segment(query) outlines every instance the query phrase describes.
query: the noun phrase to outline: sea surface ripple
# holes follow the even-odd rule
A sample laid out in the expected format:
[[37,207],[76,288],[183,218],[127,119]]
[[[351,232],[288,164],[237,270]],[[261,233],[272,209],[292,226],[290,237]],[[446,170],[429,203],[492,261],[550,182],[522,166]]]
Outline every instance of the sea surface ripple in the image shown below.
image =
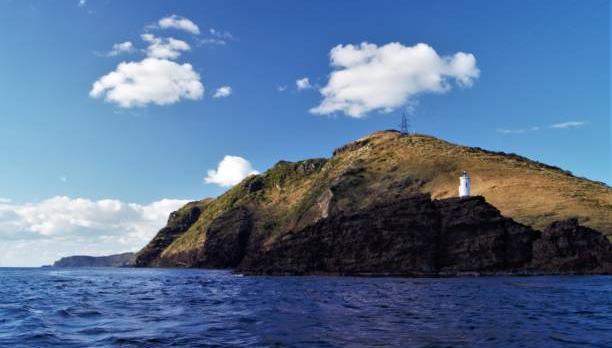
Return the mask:
[[602,276],[453,278],[447,279],[369,278],[337,277],[250,277],[237,275],[227,271],[155,269],[32,269],[0,268],[0,347],[347,347],[612,347],[612,277]]

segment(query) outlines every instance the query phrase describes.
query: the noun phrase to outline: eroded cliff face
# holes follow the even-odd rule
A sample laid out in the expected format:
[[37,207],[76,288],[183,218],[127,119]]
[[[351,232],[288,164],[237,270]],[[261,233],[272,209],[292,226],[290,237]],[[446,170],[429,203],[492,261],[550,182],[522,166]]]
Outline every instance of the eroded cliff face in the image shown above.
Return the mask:
[[[331,159],[315,159],[296,162],[281,161],[264,173],[249,177],[217,198],[191,203],[178,211],[168,224],[137,256],[137,266],[192,267],[229,267],[251,272],[272,273],[376,273],[453,274],[472,271],[485,272],[509,271],[517,269],[554,271],[546,262],[532,262],[541,230],[551,223],[577,216],[577,223],[612,236],[612,190],[606,185],[575,177],[559,169],[512,155],[454,145],[428,136],[414,135],[407,136],[389,131],[376,133],[337,149]],[[465,169],[471,173],[475,193],[486,198],[455,199],[458,174]],[[584,229],[579,229],[577,244]]]
[[491,273],[519,271],[532,260],[532,244],[539,236],[538,232],[504,217],[481,197],[459,199],[431,200],[428,195],[415,194],[392,202],[377,205],[349,214],[342,214],[331,216],[305,228],[288,234],[268,248],[254,254],[248,254],[239,267],[239,271],[261,274],[311,274],[315,273],[351,275],[452,275],[467,272]]
[[298,274],[321,273],[348,274],[395,274],[402,273],[427,274],[435,271],[436,247],[440,223],[436,207],[427,195],[416,195],[383,205],[378,205],[351,213],[334,214],[302,229],[288,233],[274,243],[248,254],[240,265],[239,270],[245,272],[271,274]]
[[556,222],[547,227],[533,246],[534,252],[532,265],[533,269],[545,270],[549,272],[568,273],[612,273],[612,246],[608,239],[599,232],[587,227],[579,225],[577,219],[569,219],[562,221]]
[[177,254],[178,260],[168,259],[164,262],[182,265],[189,261],[191,267],[230,268],[249,274],[271,274],[275,275],[298,274],[445,276],[477,272],[481,274],[514,273],[525,274],[604,273],[612,271],[612,248],[608,240],[599,232],[579,225],[575,219],[552,224],[542,233],[505,217],[482,197],[457,198],[432,200],[429,195],[415,193],[395,200],[376,204],[356,211],[333,214],[303,228],[289,232],[269,244],[264,241],[265,234],[257,231],[251,211],[244,207],[229,210],[214,220],[207,230],[206,241],[200,251],[186,259],[184,254]]
[[446,273],[467,272],[471,271],[486,272],[517,270],[532,259],[532,243],[540,235],[536,231],[511,219],[502,216],[498,209],[486,202],[482,196],[436,200],[434,202],[438,210],[438,218],[441,222],[437,240],[436,267],[439,272]]

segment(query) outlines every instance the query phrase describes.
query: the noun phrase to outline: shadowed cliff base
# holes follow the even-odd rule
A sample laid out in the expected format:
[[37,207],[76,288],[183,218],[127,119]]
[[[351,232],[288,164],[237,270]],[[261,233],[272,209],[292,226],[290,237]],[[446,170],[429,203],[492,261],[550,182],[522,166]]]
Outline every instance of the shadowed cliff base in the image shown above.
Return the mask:
[[519,275],[540,274],[587,274],[612,272],[612,246],[601,233],[579,225],[575,219],[552,224],[542,233],[504,217],[481,197],[429,201],[428,197],[418,196],[412,199],[400,200],[394,204],[379,206],[352,214],[329,217],[301,231],[290,233],[271,247],[253,255],[248,255],[237,270],[249,274],[292,275],[311,274],[433,276],[515,274]]

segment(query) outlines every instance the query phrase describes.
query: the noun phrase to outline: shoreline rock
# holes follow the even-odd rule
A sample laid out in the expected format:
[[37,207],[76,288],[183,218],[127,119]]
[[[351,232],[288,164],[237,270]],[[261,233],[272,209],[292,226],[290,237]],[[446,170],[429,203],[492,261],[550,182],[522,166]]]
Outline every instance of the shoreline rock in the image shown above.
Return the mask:
[[575,218],[554,223],[542,233],[504,216],[481,196],[432,200],[429,195],[415,193],[389,203],[382,203],[350,213],[340,213],[326,217],[297,231],[291,231],[269,246],[258,240],[250,211],[243,207],[230,210],[219,216],[208,228],[205,244],[197,255],[183,256],[181,260],[187,267],[214,268],[228,268],[245,275],[316,275],[425,277],[492,276],[497,275],[516,276],[594,274],[612,274],[612,246],[601,233],[580,225]]
[[252,275],[309,275],[324,274],[362,276],[394,276],[427,277],[507,275],[597,274],[612,274],[612,248],[606,238],[599,232],[579,225],[575,219],[554,223],[542,233],[502,216],[496,208],[486,202],[483,197],[457,198],[433,201],[423,194],[351,214],[326,218],[297,232],[290,233],[267,250],[246,256],[236,272]]

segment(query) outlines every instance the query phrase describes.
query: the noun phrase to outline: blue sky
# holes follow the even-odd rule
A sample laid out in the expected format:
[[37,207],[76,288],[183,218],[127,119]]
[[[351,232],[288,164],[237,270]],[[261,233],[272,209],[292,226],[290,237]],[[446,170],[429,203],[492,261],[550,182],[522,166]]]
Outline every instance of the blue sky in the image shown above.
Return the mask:
[[[610,8],[609,1],[333,1],[206,1],[0,1],[0,29],[4,34],[0,61],[0,244],[18,250],[34,243],[47,251],[44,257],[25,257],[17,252],[0,260],[0,265],[37,265],[61,255],[79,252],[97,254],[135,249],[151,236],[170,210],[188,200],[219,195],[234,181],[230,175],[266,170],[277,161],[329,156],[334,148],[376,130],[397,127],[400,111],[409,108],[414,129],[456,143],[516,153],[572,171],[577,175],[611,184],[610,151]],[[104,101],[112,87],[92,97],[93,84],[125,62],[135,69],[145,68],[144,60],[167,62],[164,68],[189,75],[185,92],[159,87],[142,106],[125,94],[116,98],[133,104]],[[420,42],[423,54],[434,52],[440,58],[419,68],[417,75],[382,76],[375,85],[369,82],[371,66],[331,66],[330,57],[345,61],[367,51],[382,61],[382,70],[410,65]],[[333,86],[329,78],[336,75],[341,83],[364,83],[373,90],[347,103],[373,106],[353,116],[330,96],[347,90]],[[107,242],[112,236],[98,234],[112,220],[132,221],[133,238],[120,245]],[[94,210],[122,212],[103,221],[87,220]],[[327,100],[337,110],[324,115],[310,111]],[[188,44],[190,50],[167,50],[170,37]],[[444,80],[429,85],[410,79],[432,74]],[[43,223],[52,210],[65,217],[52,226]],[[113,45],[128,42],[132,45],[113,56]],[[178,101],[157,105],[153,100],[176,97]],[[371,98],[382,91],[382,96],[397,95],[392,101]],[[217,89],[226,86],[226,97],[213,98]],[[392,52],[402,53],[406,60],[395,62]],[[152,40],[167,51],[151,51]],[[217,166],[229,154],[226,168]],[[58,248],[68,238],[75,243]],[[169,18],[164,29],[159,20]],[[466,53],[461,61],[454,54]],[[340,44],[336,57],[331,51]],[[141,34],[151,34],[148,42]]]

